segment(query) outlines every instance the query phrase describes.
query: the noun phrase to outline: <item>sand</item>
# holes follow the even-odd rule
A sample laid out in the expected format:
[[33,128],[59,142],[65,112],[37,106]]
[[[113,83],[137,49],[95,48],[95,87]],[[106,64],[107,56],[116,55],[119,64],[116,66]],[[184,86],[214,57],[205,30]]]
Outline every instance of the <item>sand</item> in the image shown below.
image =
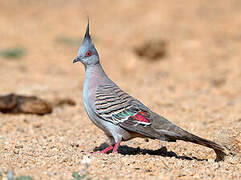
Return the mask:
[[[56,98],[70,98],[76,101],[76,106],[56,107],[52,113],[44,116],[19,114],[0,114],[0,171],[4,180],[8,171],[13,170],[15,176],[27,175],[35,179],[71,179],[72,173],[77,172],[86,178],[99,179],[231,179],[241,179],[241,159],[240,155],[241,143],[241,31],[241,4],[239,0],[219,1],[190,1],[137,1],[114,1],[110,0],[100,1],[55,0],[49,1],[19,0],[5,1],[1,0],[0,5],[0,50],[17,47],[25,49],[25,53],[20,59],[10,59],[0,56],[0,94],[16,93],[26,95],[34,95],[50,101]],[[234,155],[229,155],[223,162],[214,162],[215,156],[213,150],[197,145],[180,141],[173,143],[161,142],[157,140],[135,139],[122,143],[118,154],[91,154],[90,152],[103,148],[106,140],[105,134],[91,123],[84,110],[82,100],[82,88],[84,76],[84,67],[80,64],[72,64],[82,40],[86,25],[86,9],[90,18],[90,29],[93,39],[101,57],[101,61],[107,74],[124,90],[141,101],[150,108],[188,131],[203,137],[220,143],[230,149]],[[135,48],[148,41],[157,39],[166,43],[166,54],[155,60],[138,56],[135,52]]]

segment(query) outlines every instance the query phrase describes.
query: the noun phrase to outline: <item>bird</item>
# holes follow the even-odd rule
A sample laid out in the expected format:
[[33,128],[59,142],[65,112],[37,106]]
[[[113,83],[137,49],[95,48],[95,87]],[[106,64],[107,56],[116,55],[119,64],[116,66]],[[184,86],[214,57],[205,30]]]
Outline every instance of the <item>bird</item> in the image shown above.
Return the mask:
[[190,142],[211,148],[216,152],[216,161],[224,160],[225,154],[224,147],[212,141],[200,137],[191,133],[190,133],[174,124],[162,116],[156,113],[151,110],[138,100],[124,91],[115,83],[111,80],[105,72],[100,62],[100,58],[97,50],[95,47],[89,32],[89,18],[88,21],[84,37],[79,49],[77,57],[73,61],[73,63],[80,62],[85,66],[85,74],[83,86],[83,102],[85,110],[90,120],[105,133],[109,140],[109,146],[101,151],[99,153],[109,153],[112,149],[112,153],[116,153],[121,142],[130,140],[137,137],[155,139],[170,142],[175,142],[179,140]]

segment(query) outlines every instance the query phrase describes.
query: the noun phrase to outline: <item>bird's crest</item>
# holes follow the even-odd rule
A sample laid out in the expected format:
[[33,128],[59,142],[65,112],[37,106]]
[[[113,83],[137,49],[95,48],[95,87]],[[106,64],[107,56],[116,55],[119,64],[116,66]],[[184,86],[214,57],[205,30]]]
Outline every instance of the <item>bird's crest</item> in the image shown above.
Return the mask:
[[91,41],[90,42],[92,41],[91,38],[91,37],[89,33],[89,19],[88,17],[88,22],[85,34],[83,42],[87,41]]

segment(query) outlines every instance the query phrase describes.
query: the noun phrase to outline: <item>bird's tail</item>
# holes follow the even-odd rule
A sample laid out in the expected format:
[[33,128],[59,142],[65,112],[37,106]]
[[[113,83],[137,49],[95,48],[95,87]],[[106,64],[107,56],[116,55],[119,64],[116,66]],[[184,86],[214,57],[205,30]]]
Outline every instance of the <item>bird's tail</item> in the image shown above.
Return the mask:
[[166,140],[171,141],[181,140],[194,143],[211,148],[215,151],[216,155],[217,155],[216,160],[217,161],[223,160],[225,156],[226,155],[224,151],[225,151],[224,147],[214,142],[200,137],[190,133],[174,125],[169,129],[164,131],[163,130],[161,134],[165,136]]

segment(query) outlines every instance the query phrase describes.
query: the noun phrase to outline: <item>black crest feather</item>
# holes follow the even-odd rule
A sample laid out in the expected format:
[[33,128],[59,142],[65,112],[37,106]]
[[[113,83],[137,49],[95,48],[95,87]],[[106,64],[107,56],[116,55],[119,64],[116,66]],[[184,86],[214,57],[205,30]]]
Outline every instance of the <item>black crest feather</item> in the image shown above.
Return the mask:
[[88,17],[88,22],[85,34],[84,38],[84,42],[86,40],[91,41],[91,37],[89,33],[89,19]]

